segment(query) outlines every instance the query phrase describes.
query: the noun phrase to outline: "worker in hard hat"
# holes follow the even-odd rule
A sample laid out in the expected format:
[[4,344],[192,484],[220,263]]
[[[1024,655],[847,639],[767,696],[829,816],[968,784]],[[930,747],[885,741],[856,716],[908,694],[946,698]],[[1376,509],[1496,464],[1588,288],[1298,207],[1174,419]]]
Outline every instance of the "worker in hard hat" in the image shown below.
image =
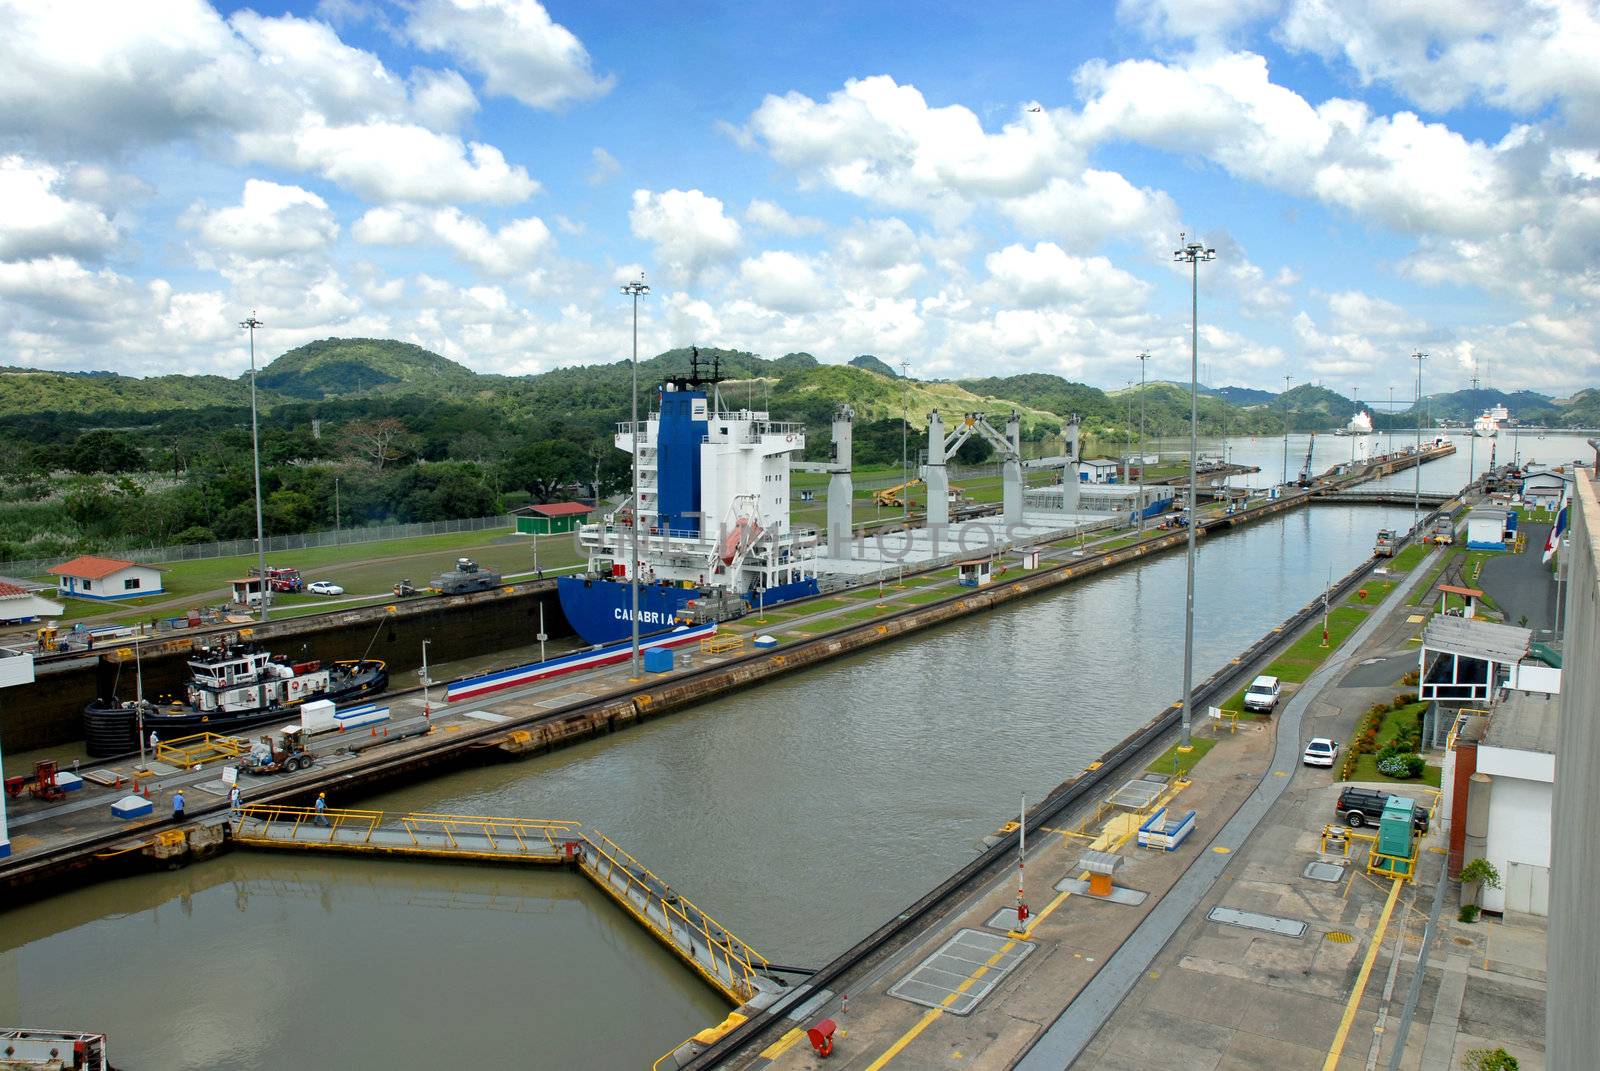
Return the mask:
[[326,827],[330,824],[326,816],[326,792],[319,792],[315,802],[315,814],[313,820],[315,825]]

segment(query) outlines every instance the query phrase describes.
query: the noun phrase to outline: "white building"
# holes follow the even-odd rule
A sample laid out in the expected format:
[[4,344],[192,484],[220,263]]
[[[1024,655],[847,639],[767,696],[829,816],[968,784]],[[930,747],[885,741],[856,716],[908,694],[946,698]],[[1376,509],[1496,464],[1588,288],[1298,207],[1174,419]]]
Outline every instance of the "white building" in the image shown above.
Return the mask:
[[1521,493],[1525,501],[1534,508],[1547,509],[1557,508],[1570,491],[1572,478],[1569,474],[1550,469],[1531,469],[1525,474],[1522,484]]
[[1080,481],[1094,484],[1114,482],[1118,478],[1122,463],[1112,459],[1086,459],[1081,462],[1080,473]]
[[128,561],[85,555],[51,568],[46,572],[59,578],[57,590],[60,596],[101,601],[111,601],[163,594],[161,570],[155,566]]
[[0,623],[8,623],[39,618],[60,617],[64,612],[64,605],[42,597],[41,592],[48,590],[46,586],[0,576]]
[[1478,745],[1477,772],[1490,776],[1487,842],[1484,856],[1500,873],[1501,889],[1482,889],[1482,907],[1488,911],[1547,915],[1551,858],[1552,805],[1555,775],[1555,747],[1559,726],[1560,696],[1545,693],[1509,691],[1490,714],[1488,728]]
[[1466,520],[1466,538],[1468,547],[1474,549],[1504,549],[1505,535],[1506,511],[1498,509],[1475,509],[1468,514]]

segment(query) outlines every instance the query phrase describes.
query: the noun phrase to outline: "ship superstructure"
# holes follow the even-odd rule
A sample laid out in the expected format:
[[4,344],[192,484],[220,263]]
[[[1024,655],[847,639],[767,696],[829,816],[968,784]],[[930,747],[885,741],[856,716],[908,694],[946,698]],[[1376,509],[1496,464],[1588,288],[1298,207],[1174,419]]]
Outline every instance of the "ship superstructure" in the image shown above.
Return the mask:
[[562,608],[573,627],[588,643],[610,643],[632,632],[631,549],[637,509],[640,633],[657,632],[698,613],[724,617],[735,599],[747,606],[765,605],[816,594],[817,530],[790,525],[790,460],[806,446],[804,425],[774,421],[765,410],[724,408],[715,367],[705,376],[697,353],[688,375],[667,378],[656,393],[656,411],[645,420],[618,424],[616,447],[638,456],[638,493],[598,523],[579,528],[579,542],[589,558],[586,575],[558,580]]
[[1481,437],[1492,437],[1496,435],[1502,423],[1509,419],[1509,413],[1505,405],[1496,405],[1486,409],[1475,420],[1473,426],[1473,435]]

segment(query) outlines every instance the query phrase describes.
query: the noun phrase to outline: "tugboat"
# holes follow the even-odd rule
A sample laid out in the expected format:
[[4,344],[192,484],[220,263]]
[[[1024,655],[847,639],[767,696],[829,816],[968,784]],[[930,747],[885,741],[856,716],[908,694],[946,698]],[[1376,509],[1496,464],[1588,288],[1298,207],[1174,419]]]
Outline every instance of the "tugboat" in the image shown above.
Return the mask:
[[805,428],[802,424],[773,422],[767,411],[725,409],[718,388],[718,361],[706,375],[696,349],[688,376],[667,377],[656,394],[656,412],[644,421],[619,423],[615,441],[620,450],[638,454],[638,483],[633,497],[599,523],[581,526],[578,539],[588,553],[588,568],[583,575],[558,577],[557,590],[566,619],[587,644],[601,645],[620,641],[632,631],[632,540],[636,514],[639,531],[639,622],[641,634],[665,631],[684,624],[726,619],[748,610],[818,594],[816,571],[817,530],[789,526],[789,459],[805,449]]
[[153,729],[163,741],[204,732],[229,733],[286,715],[303,703],[314,700],[351,701],[381,692],[389,681],[384,661],[373,659],[337,661],[327,666],[316,660],[294,663],[255,646],[226,646],[202,650],[188,664],[192,676],[186,690],[186,701],[162,704],[144,703],[141,715],[139,702],[119,702],[115,697],[98,699],[86,707],[84,726],[88,755],[105,758],[139,749],[140,720],[147,735]]

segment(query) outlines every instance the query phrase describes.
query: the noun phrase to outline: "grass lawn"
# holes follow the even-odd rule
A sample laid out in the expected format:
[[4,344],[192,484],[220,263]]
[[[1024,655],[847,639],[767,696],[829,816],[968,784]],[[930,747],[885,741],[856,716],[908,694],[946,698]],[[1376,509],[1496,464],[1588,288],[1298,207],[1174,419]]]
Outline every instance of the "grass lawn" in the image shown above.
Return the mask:
[[1166,774],[1174,774],[1175,764],[1184,772],[1191,770],[1218,742],[1214,737],[1191,736],[1192,751],[1181,755],[1176,744],[1147,766],[1148,771]]
[[1414,543],[1402,549],[1391,561],[1389,567],[1392,572],[1408,572],[1416,567],[1425,557],[1432,548],[1428,545],[1418,543]]
[[[1377,771],[1377,753],[1358,755],[1351,777],[1353,781],[1375,781],[1399,784],[1425,784],[1436,788],[1440,786],[1442,771],[1439,766],[1426,766],[1421,777],[1414,779],[1391,778]],[[1390,712],[1384,716],[1377,735],[1376,746],[1378,751],[1390,744],[1406,725],[1414,724],[1419,713],[1425,708],[1426,704],[1415,703]]]
[[1425,579],[1417,588],[1409,600],[1411,605],[1421,606],[1429,600],[1430,595],[1442,574],[1462,552],[1459,547],[1444,554]]
[[[406,576],[423,585],[432,574],[451,568],[457,556],[472,557],[485,567],[506,573],[530,571],[534,562],[531,536],[505,542],[512,529],[496,529],[268,553],[268,565],[298,567],[307,580],[326,579],[342,584],[352,595],[385,596],[396,581]],[[164,594],[110,605],[67,599],[66,621],[107,614],[125,622],[176,616],[186,607],[224,602],[231,596],[230,581],[245,576],[257,560],[255,554],[162,564]],[[556,570],[581,562],[574,536],[564,534],[539,539],[539,566]],[[274,603],[288,612],[300,604],[281,594]]]
[[1344,605],[1358,607],[1364,606],[1369,607],[1380,603],[1385,600],[1396,585],[1397,581],[1387,580],[1369,581],[1363,584],[1361,590],[1366,590],[1366,599],[1361,598],[1358,594],[1352,594],[1346,601]]
[[1304,682],[1334,649],[1338,648],[1368,615],[1367,609],[1343,606],[1332,610],[1329,616],[1329,630],[1328,647],[1322,647],[1322,629],[1315,624],[1311,630],[1297,640],[1264,671],[1268,675],[1276,676],[1287,682]]
[[956,591],[946,588],[938,588],[913,592],[895,599],[895,603],[918,605],[934,602],[953,595]]

